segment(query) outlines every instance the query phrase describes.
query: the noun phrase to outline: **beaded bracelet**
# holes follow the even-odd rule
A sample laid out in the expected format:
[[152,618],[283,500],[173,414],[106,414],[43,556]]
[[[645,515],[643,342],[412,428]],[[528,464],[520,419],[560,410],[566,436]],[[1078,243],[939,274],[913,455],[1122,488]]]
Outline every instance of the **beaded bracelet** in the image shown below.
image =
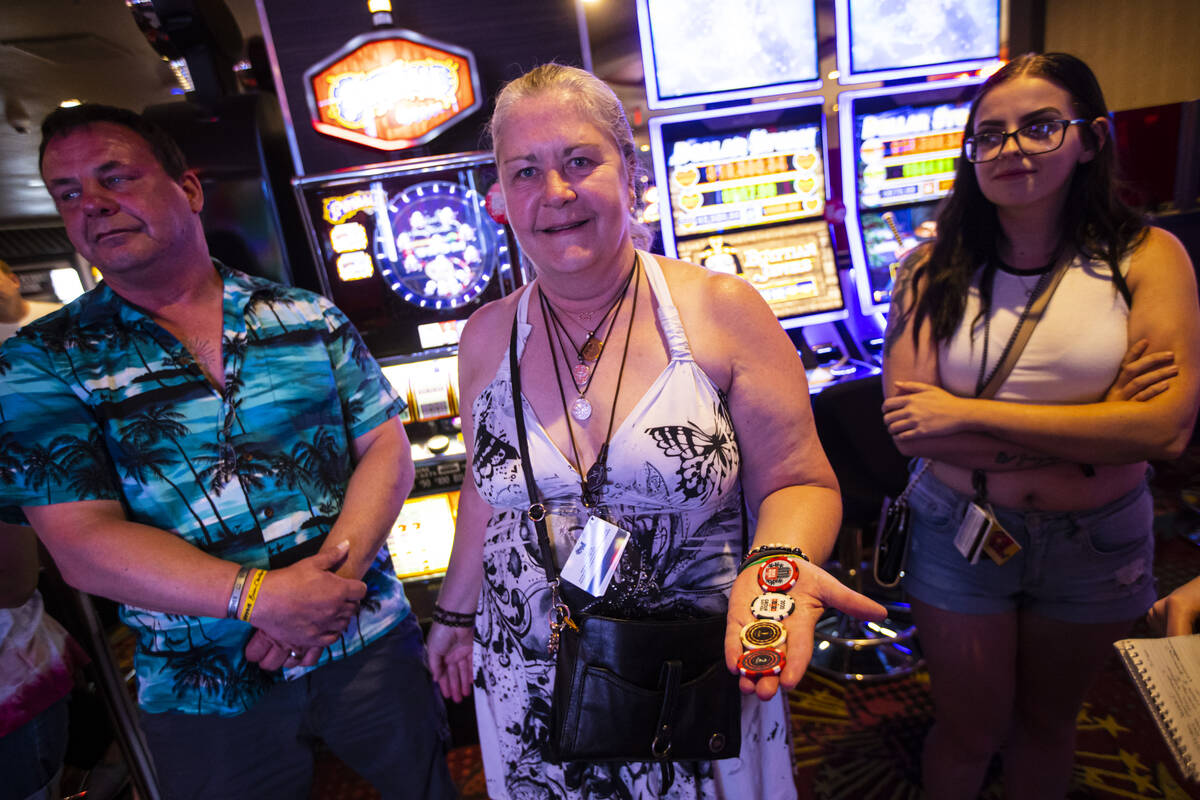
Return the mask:
[[435,603],[432,615],[433,622],[449,627],[469,628],[474,626],[475,612],[466,613],[450,611],[441,607]]
[[755,547],[750,550],[746,555],[743,560],[744,565],[750,562],[764,557],[775,556],[792,556],[800,558],[811,563],[810,559],[802,549],[783,544],[772,543]]
[[227,605],[226,619],[236,619],[238,615],[238,610],[241,603],[246,581],[251,571],[251,567],[246,566],[242,566],[237,573]]

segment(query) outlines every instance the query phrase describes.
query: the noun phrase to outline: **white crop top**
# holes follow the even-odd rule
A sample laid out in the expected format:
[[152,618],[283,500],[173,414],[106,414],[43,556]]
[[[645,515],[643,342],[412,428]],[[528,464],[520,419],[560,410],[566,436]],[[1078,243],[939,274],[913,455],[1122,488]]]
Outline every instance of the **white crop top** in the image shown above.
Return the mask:
[[[1127,346],[1128,307],[1113,281],[1109,265],[1077,259],[1064,275],[1013,370],[996,393],[995,399],[1030,403],[1063,404],[1099,402],[1115,378]],[[938,366],[941,385],[949,392],[961,396],[974,396],[982,354],[984,321],[972,326],[980,307],[979,285],[984,269],[977,270],[968,294],[963,321],[949,340],[940,345]],[[986,372],[995,367],[1041,273],[1020,273],[999,268],[995,272]],[[1127,273],[1128,258],[1119,265],[1123,275]]]

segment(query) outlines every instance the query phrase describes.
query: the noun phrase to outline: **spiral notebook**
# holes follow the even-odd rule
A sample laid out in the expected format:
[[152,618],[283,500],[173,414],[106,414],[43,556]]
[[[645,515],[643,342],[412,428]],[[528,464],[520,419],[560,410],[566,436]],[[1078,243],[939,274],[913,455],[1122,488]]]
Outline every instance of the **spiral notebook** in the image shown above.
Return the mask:
[[1200,780],[1200,634],[1162,638],[1126,639],[1116,642],[1115,646],[1160,729],[1182,772],[1193,781]]

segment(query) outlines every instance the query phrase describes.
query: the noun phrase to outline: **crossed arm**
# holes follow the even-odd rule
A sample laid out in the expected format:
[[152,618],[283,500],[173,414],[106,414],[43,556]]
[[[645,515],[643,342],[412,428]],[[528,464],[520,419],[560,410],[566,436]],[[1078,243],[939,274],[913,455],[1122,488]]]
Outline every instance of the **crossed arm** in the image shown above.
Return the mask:
[[[354,440],[358,465],[350,480],[343,511],[319,553],[287,567],[268,571],[254,609],[255,642],[270,639],[272,647],[264,647],[260,659],[277,658],[280,650],[303,649],[307,652],[294,663],[315,662],[322,648],[333,642],[349,623],[367,589],[360,579],[376,554],[412,485],[412,462],[401,422],[395,417]],[[118,501],[88,500],[22,508],[69,583],[81,590],[127,604],[163,612],[223,618],[239,565],[210,555],[168,531],[128,520]],[[264,669],[278,668],[272,661],[259,660]]]
[[1119,374],[1103,402],[1071,405],[1031,405],[953,396],[938,386],[936,356],[927,325],[920,331],[916,345],[907,331],[893,338],[885,362],[885,420],[898,446],[905,454],[925,456],[967,467],[997,471],[1034,467],[1057,461],[1099,464],[1125,464],[1152,458],[1173,458],[1179,454],[1190,436],[1200,398],[1200,324],[1195,277],[1189,259],[1177,240],[1164,232],[1153,228],[1133,256],[1127,278],[1134,299],[1128,323],[1130,346]]

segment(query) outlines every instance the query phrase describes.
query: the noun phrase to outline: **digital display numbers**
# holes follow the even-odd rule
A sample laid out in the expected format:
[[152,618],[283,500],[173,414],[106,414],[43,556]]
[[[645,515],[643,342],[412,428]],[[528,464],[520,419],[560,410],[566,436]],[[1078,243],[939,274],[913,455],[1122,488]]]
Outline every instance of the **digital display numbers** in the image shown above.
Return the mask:
[[858,171],[860,208],[874,208],[940,199],[951,191],[970,104],[964,102],[926,107],[905,107],[881,113],[864,115],[858,119]]
[[759,291],[778,318],[785,318],[842,309],[843,302],[837,268],[827,225],[823,220],[798,222],[767,229],[740,231],[727,234],[700,237],[678,242],[679,257],[712,270],[740,275]]
[[670,199],[676,235],[683,236],[726,231],[770,223],[818,216],[824,209],[825,190],[819,126],[815,125],[778,129],[756,128],[744,134],[686,139],[674,142],[668,157]]

